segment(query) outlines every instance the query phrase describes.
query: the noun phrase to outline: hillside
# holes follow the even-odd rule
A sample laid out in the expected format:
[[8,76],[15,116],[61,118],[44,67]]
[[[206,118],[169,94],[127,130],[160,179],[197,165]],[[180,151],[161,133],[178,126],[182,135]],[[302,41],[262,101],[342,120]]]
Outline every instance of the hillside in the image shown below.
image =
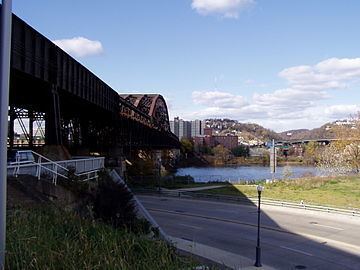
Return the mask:
[[290,130],[278,133],[254,123],[242,123],[235,120],[227,119],[205,119],[206,127],[209,127],[213,129],[213,133],[217,135],[235,135],[239,137],[239,140],[245,144],[256,145],[262,144],[273,139],[278,140],[292,140],[315,139],[332,139],[336,137],[336,130],[340,127],[351,129],[355,128],[355,123],[347,120],[339,120],[325,124],[321,127],[309,130],[310,129],[304,129]]
[[327,123],[322,126],[321,127],[309,130],[307,129],[291,130],[280,133],[279,134],[283,140],[292,140],[313,139],[332,139],[336,138],[336,130],[340,127],[345,128],[350,130],[355,127],[355,123],[344,120],[340,121],[340,120],[329,123]]
[[242,123],[235,120],[227,119],[206,119],[205,122],[207,127],[212,128],[214,133],[220,135],[227,135],[229,134],[238,136],[240,140],[245,144],[255,144],[253,145],[262,144],[272,139],[279,140],[283,138],[275,132],[271,130],[254,123]]

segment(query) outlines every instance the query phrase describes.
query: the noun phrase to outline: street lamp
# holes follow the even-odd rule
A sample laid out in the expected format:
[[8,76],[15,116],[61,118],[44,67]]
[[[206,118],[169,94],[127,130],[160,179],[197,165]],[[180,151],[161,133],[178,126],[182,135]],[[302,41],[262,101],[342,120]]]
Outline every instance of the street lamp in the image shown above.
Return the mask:
[[257,267],[261,267],[261,255],[260,238],[260,207],[261,197],[261,193],[264,189],[264,187],[260,185],[257,185],[258,199],[258,225],[257,238],[256,255],[256,261],[254,265]]

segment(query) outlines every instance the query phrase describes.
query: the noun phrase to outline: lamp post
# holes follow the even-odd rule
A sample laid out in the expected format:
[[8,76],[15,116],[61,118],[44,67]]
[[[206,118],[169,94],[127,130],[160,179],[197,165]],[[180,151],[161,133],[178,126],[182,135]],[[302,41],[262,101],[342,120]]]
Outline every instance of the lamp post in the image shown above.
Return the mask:
[[10,69],[11,34],[12,14],[12,0],[2,0],[0,24],[0,269],[4,269],[5,263],[5,251],[6,229],[6,198],[7,176],[7,149],[8,115],[9,93]]
[[263,192],[264,187],[260,185],[257,186],[258,198],[258,223],[257,238],[256,255],[256,261],[254,265],[254,266],[259,267],[261,267],[262,266],[261,261],[261,255],[260,238],[260,210],[261,194],[262,190]]

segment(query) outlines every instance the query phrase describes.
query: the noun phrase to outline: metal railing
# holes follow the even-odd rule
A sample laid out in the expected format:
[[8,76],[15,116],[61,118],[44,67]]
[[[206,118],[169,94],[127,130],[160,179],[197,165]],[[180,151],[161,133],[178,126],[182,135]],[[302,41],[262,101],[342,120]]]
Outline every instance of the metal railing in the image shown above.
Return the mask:
[[[184,198],[214,200],[223,202],[227,202],[247,204],[258,205],[257,197],[247,197],[237,196],[219,195],[189,191],[167,190],[143,189],[134,189],[134,192],[145,194],[163,196],[182,198]],[[292,208],[322,212],[340,214],[349,216],[353,216],[360,217],[360,209],[354,209],[338,208],[330,206],[314,205],[306,204],[302,202],[299,203],[286,201],[275,200],[266,198],[262,198],[262,204],[276,206]]]
[[[104,157],[75,159],[69,160],[57,161],[53,161],[33,151],[23,150],[25,151],[17,151],[18,155],[16,157],[16,161],[7,166],[8,175],[12,175],[16,177],[21,174],[25,174],[32,175],[40,179],[43,174],[47,174],[51,176],[52,183],[56,186],[58,177],[69,179],[69,175],[72,173],[77,177],[85,179],[80,181],[86,181],[97,178],[98,171],[104,168]],[[30,153],[35,157],[34,161],[20,161],[20,153]]]

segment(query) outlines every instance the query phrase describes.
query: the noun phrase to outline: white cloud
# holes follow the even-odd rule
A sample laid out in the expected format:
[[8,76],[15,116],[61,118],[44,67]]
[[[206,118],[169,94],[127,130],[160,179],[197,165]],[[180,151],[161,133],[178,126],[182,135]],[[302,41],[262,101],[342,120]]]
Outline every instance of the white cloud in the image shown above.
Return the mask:
[[286,112],[290,109],[293,111],[302,110],[309,107],[314,106],[316,100],[323,99],[327,98],[327,94],[324,92],[313,92],[311,93],[295,89],[290,88],[284,89],[277,90],[271,93],[260,94],[256,93],[253,96],[253,103],[268,109],[279,110]]
[[278,131],[282,130],[300,128],[312,128],[317,127],[327,122],[346,118],[360,111],[360,105],[348,104],[330,104],[324,105],[324,101],[332,102],[330,92],[335,89],[345,91],[352,84],[360,82],[360,58],[348,59],[331,58],[320,62],[312,66],[308,65],[295,66],[282,70],[278,75],[288,81],[288,88],[280,89],[266,93],[254,93],[251,99],[247,100],[242,96],[227,92],[221,91],[196,91],[192,93],[193,104],[205,106],[205,109],[186,114],[189,119],[199,118],[222,117],[226,117],[235,119],[246,122],[255,122]]
[[287,68],[283,70],[279,73],[279,76],[287,80],[292,88],[308,91],[326,90],[335,89],[345,89],[351,82],[360,78],[360,58],[352,58],[354,59],[345,58],[341,59],[337,58],[331,58],[318,63],[313,66],[304,65]]
[[350,115],[353,115],[360,110],[360,105],[343,105],[321,106],[316,106],[304,109],[299,111],[289,108],[281,113],[276,112],[275,110],[253,104],[249,105],[238,109],[227,109],[215,107],[210,107],[200,111],[196,111],[183,116],[187,119],[223,118],[229,118],[238,120],[244,122],[248,122],[257,123],[278,132],[287,130],[303,128],[315,128],[332,121],[342,119],[349,118]]
[[331,117],[329,118],[340,120],[340,119],[349,118],[350,115],[354,115],[356,113],[360,111],[360,106],[358,105],[334,105],[326,107],[324,111],[327,117]]
[[103,47],[100,41],[94,40],[90,40],[86,38],[82,37],[73,37],[75,38],[67,39],[53,40],[53,44],[54,43],[62,49],[71,55],[75,56],[76,57],[84,57],[88,56],[101,54],[103,51]]
[[192,0],[192,8],[196,10],[199,14],[203,15],[214,14],[219,14],[224,17],[229,18],[238,18],[240,11],[252,5],[256,1],[252,0]]
[[210,107],[227,108],[225,109],[232,108],[237,108],[245,106],[247,103],[245,99],[241,96],[232,94],[227,92],[215,91],[194,91],[192,94],[192,98],[194,103],[204,105]]

